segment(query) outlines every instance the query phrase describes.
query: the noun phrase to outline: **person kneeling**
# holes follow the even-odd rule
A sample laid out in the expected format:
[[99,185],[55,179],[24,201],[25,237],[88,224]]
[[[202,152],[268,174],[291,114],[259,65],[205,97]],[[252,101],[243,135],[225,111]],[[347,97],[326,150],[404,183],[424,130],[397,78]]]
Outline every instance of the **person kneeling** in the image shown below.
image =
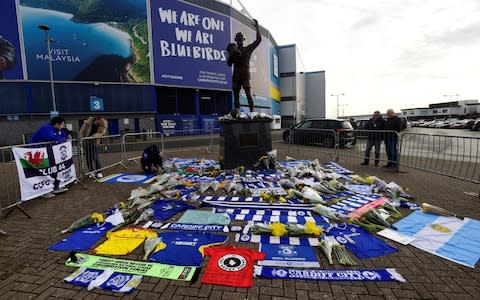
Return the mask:
[[162,164],[163,162],[159,149],[156,145],[152,145],[147,148],[144,151],[141,159],[141,163],[143,171],[148,174],[154,173],[158,173],[162,168]]

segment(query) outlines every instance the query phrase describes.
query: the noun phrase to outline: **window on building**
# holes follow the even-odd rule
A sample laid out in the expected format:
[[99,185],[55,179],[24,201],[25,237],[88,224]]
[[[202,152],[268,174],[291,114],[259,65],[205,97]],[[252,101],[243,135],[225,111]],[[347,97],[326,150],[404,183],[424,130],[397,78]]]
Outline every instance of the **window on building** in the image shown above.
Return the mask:
[[448,111],[448,109],[442,109],[442,113],[447,113]]
[[158,87],[157,90],[157,101],[158,113],[161,114],[173,114],[177,112],[176,105],[177,93],[177,89],[175,88],[163,87]]
[[433,109],[432,112],[433,114],[437,114],[438,112],[438,110],[437,109]]
[[200,90],[200,114],[211,114],[215,113],[215,102],[216,98],[215,96],[215,92],[211,91],[206,91],[202,90],[201,92]]
[[215,103],[216,113],[219,115],[224,115],[228,113],[230,109],[231,97],[231,92],[225,92],[217,91],[216,94],[215,99]]
[[193,89],[178,89],[178,112],[181,114],[195,114],[195,90]]

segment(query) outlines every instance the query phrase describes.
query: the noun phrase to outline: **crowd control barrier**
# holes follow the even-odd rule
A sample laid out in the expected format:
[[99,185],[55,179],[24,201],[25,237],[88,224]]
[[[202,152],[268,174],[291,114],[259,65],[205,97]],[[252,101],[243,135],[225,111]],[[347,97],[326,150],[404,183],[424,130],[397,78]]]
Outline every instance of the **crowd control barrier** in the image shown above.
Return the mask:
[[51,142],[44,143],[24,144],[0,147],[0,179],[2,183],[0,186],[0,216],[7,217],[13,209],[17,208],[30,219],[31,217],[25,209],[21,206],[22,202],[21,200],[20,185],[17,168],[12,150],[14,147],[23,148],[30,148],[43,147],[52,144]]
[[79,151],[81,158],[81,168],[83,176],[87,176],[94,175],[106,169],[121,165],[126,168],[123,159],[123,155],[122,151],[123,147],[121,135],[110,135],[98,138],[96,137],[87,137],[80,140],[79,146]]
[[124,161],[129,162],[134,162],[138,164],[138,160],[140,160],[144,150],[148,147],[152,145],[156,145],[159,149],[162,154],[164,151],[164,136],[162,132],[143,132],[141,133],[128,133],[123,135],[122,140],[122,147],[123,157]]
[[[400,152],[400,142],[401,138],[399,133],[395,131],[385,130],[346,130],[346,132],[350,132],[349,143],[344,143],[344,146],[338,148],[337,161],[343,162],[342,161],[355,159],[358,163],[358,164],[367,162],[369,164],[383,165],[388,163],[396,165],[395,169],[398,170],[401,153]],[[389,159],[387,152],[387,145],[390,152],[391,158]],[[367,154],[367,146],[371,150]],[[378,153],[376,153],[376,147],[378,147]]]
[[480,183],[480,138],[476,137],[452,136],[424,134],[406,132],[401,135],[401,154],[400,165],[460,179],[475,183]]

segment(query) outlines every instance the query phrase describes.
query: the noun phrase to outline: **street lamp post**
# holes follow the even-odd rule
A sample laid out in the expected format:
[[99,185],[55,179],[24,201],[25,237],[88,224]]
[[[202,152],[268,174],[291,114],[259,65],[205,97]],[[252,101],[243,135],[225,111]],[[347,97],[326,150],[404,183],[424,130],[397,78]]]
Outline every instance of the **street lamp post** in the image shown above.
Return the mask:
[[42,24],[38,26],[38,28],[44,31],[46,36],[47,48],[48,54],[49,72],[51,87],[52,100],[53,106],[53,110],[50,115],[58,114],[56,107],[56,102],[54,86],[53,75],[52,63],[51,46],[51,38],[49,34],[50,27],[46,24]]
[[339,116],[339,97],[344,95],[346,94],[342,93],[340,94],[331,94],[331,96],[336,96],[336,102],[337,100],[336,104],[337,104],[336,114],[337,120]]

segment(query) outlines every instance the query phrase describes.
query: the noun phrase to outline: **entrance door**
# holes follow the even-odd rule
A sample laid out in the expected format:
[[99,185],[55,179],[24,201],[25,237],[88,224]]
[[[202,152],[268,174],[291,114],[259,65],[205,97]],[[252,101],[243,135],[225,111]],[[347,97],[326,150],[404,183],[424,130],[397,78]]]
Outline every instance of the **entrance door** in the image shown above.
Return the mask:
[[119,128],[119,124],[118,119],[107,119],[108,123],[108,135],[117,135],[120,133]]

